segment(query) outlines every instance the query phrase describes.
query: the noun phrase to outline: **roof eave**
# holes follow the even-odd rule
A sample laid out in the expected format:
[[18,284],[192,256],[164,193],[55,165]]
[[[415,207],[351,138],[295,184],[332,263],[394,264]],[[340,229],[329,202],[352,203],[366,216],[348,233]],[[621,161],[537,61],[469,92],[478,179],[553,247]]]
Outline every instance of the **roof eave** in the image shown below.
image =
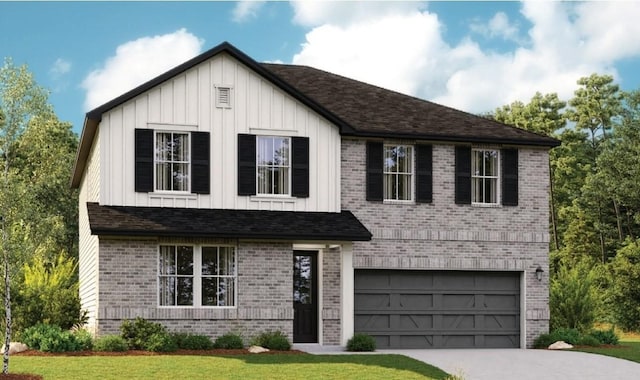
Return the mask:
[[358,131],[354,129],[354,133],[345,133],[344,136],[372,138],[386,138],[411,139],[448,142],[463,143],[503,144],[514,145],[539,146],[552,148],[560,145],[561,141],[551,138],[543,140],[502,138],[460,136],[407,133],[383,132]]
[[287,240],[285,241],[298,240],[333,241],[371,241],[372,234],[364,235],[329,235],[289,234],[251,233],[252,234],[240,233],[199,232],[195,231],[189,231],[143,230],[104,229],[97,228],[91,228],[91,234],[99,236],[114,236],[137,237],[155,237],[160,236],[183,237],[197,238],[252,239]]

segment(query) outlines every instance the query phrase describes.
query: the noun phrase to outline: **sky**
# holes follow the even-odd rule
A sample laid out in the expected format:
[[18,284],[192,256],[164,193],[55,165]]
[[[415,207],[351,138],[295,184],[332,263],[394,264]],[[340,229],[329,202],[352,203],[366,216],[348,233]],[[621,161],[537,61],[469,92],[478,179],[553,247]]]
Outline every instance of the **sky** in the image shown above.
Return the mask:
[[50,101],[60,119],[72,123],[74,131],[80,133],[87,112],[226,40],[257,61],[307,65],[473,113],[484,113],[517,100],[527,103],[535,93],[557,93],[563,101],[570,99],[577,87],[577,79],[595,73],[612,75],[623,90],[640,90],[640,1],[611,1],[565,2],[539,0],[520,2],[447,1],[443,2],[328,1],[156,2],[0,2],[0,60],[10,57],[15,65],[26,64],[39,84],[50,90]]

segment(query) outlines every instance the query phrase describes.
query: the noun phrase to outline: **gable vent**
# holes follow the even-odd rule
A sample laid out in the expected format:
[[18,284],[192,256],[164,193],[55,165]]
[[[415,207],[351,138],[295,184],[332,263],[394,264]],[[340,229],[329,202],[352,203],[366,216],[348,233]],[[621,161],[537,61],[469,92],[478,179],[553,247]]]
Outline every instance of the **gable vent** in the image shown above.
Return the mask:
[[216,107],[223,108],[230,108],[231,106],[231,87],[227,86],[216,86]]

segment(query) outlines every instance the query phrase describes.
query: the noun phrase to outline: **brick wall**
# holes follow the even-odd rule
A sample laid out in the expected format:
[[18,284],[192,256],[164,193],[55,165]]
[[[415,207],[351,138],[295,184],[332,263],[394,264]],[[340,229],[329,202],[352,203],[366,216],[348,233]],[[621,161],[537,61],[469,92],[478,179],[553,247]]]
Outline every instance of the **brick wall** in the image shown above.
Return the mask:
[[97,320],[98,334],[116,334],[123,319],[132,319],[139,316],[149,320],[160,322],[167,326],[170,330],[205,334],[214,338],[230,331],[241,333],[247,340],[265,330],[282,330],[291,340],[293,315],[292,298],[292,244],[282,243],[237,242],[238,295],[236,308],[224,308],[158,307],[157,282],[158,245],[174,243],[207,244],[229,244],[229,241],[206,240],[130,240],[101,238],[100,243],[100,266],[99,285],[100,303]]
[[[548,329],[548,227],[548,153],[546,149],[524,148],[519,149],[519,205],[515,207],[480,207],[469,205],[456,205],[454,199],[455,178],[454,174],[455,154],[453,145],[433,144],[433,202],[429,204],[366,202],[366,140],[342,139],[342,208],[351,211],[373,234],[372,242],[354,242],[354,268],[439,269],[474,270],[502,270],[523,272],[526,290],[525,308],[521,311],[526,319],[526,346],[531,346],[534,337]],[[535,279],[535,269],[538,264],[545,270],[545,280],[540,282]],[[414,142],[397,140],[392,142],[410,144]]]

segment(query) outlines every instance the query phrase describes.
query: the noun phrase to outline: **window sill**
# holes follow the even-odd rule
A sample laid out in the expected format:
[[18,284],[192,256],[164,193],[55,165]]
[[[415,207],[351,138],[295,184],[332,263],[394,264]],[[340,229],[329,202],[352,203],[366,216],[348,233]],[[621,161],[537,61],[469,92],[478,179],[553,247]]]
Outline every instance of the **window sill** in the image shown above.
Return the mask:
[[254,202],[271,201],[278,201],[288,203],[295,203],[295,202],[297,198],[289,196],[290,195],[256,195],[250,197],[250,201]]
[[497,203],[493,204],[481,203],[471,203],[472,207],[485,208],[502,208],[502,205]]
[[175,310],[196,309],[218,310],[223,309],[237,309],[237,306],[170,306],[158,305],[157,307],[161,309]]
[[383,200],[383,204],[387,204],[406,205],[411,205],[415,204],[415,201],[411,200]]
[[187,192],[171,191],[154,191],[156,192],[152,192],[148,193],[150,197],[174,197],[193,199],[197,199],[197,194]]

